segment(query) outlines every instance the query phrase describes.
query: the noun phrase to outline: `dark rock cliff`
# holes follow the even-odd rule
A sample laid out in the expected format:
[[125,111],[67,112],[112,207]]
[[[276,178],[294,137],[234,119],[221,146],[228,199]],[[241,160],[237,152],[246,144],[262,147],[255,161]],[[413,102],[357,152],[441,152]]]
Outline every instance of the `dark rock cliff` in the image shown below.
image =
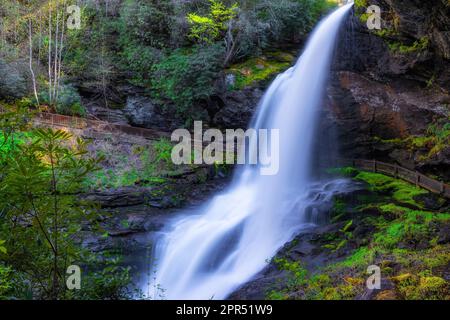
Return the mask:
[[[354,10],[343,27],[343,32],[336,51],[330,82],[327,92],[328,99],[322,132],[335,131],[339,142],[339,153],[341,157],[370,158],[398,163],[403,166],[436,175],[448,181],[450,177],[449,113],[450,97],[450,2],[441,0],[427,1],[403,0],[370,0],[362,7],[355,6]],[[367,6],[373,4],[380,6],[381,10],[382,30],[369,30],[366,25],[364,14]]]

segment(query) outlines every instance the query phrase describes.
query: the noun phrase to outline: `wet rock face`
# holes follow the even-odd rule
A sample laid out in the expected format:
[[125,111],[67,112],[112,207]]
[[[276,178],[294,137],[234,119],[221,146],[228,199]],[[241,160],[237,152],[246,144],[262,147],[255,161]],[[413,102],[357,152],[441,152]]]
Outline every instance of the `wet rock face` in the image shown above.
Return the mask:
[[87,108],[89,114],[100,120],[107,121],[112,123],[121,124],[128,124],[127,118],[125,116],[122,110],[106,108],[94,103],[95,104],[88,105]]
[[361,22],[360,15],[366,10],[356,8],[354,13],[350,16],[343,28],[333,64],[331,77],[327,92],[326,112],[332,115],[327,117],[324,126],[335,129],[339,144],[339,152],[342,157],[373,158],[398,163],[412,169],[422,169],[447,178],[445,173],[448,169],[448,147],[426,159],[420,157],[406,146],[388,144],[382,141],[426,135],[430,125],[439,121],[442,123],[449,122],[450,102],[450,6],[447,1],[372,0],[369,4],[378,4],[382,10],[382,30],[377,33],[368,29],[365,23]]
[[246,129],[252,117],[256,110],[259,101],[263,95],[263,91],[258,88],[246,88],[239,91],[233,91],[225,93],[222,98],[222,107],[214,116],[213,121],[214,125],[224,128],[228,128],[232,129],[239,128]]
[[102,208],[112,208],[132,206],[145,204],[150,197],[150,192],[145,188],[127,187],[123,187],[118,189],[92,192],[86,195],[82,196],[83,200],[92,201],[99,204]]
[[127,98],[124,110],[123,111],[128,120],[131,125],[136,126],[150,128],[154,128],[171,129],[180,126],[180,124],[172,113],[167,112],[162,106],[154,103],[151,98],[140,95],[129,95]]

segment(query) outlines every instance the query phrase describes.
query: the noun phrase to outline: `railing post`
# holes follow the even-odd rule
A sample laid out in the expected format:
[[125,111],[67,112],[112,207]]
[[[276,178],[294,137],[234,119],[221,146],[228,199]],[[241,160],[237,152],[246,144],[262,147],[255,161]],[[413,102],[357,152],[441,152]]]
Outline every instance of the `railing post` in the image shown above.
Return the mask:
[[445,186],[444,182],[441,181],[440,192],[442,194],[444,194],[445,190]]
[[399,170],[398,169],[398,165],[396,164],[395,166],[394,175],[397,180],[398,178],[398,174]]
[[377,170],[377,162],[374,158],[373,163],[373,170],[376,174]]
[[416,178],[416,186],[419,187],[420,181],[420,174],[416,171],[415,170]]

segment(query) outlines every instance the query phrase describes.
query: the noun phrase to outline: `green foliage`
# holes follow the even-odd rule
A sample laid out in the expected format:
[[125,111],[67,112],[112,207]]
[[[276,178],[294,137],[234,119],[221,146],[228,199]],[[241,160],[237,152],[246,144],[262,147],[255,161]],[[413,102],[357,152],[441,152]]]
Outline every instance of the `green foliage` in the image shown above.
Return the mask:
[[[12,271],[9,267],[5,267],[4,265],[0,263],[0,300],[7,299],[8,297],[7,295],[10,290],[12,287],[11,275]],[[0,253],[0,257],[2,253],[2,251],[1,250]],[[5,247],[0,247],[0,249]]]
[[238,8],[237,4],[234,4],[230,7],[226,7],[221,0],[209,0],[210,4],[210,10],[206,16],[202,16],[196,13],[189,13],[187,16],[187,20],[191,27],[188,36],[191,40],[201,44],[213,44],[221,35],[227,28],[228,22],[236,17]]
[[207,17],[203,17],[192,13],[187,16],[188,22],[192,25],[189,37],[194,40],[200,43],[212,44],[219,36],[219,32],[220,28],[213,20],[214,19]]
[[[65,85],[60,87],[56,104],[54,107],[58,113],[66,115],[81,116],[86,116],[86,111],[81,103],[81,98],[77,90],[73,86],[69,85]],[[48,91],[44,90],[39,93],[39,103],[50,105],[49,95]]]
[[324,0],[307,0],[275,1],[265,0],[260,2],[260,7],[257,13],[259,21],[268,25],[269,27],[265,32],[269,32],[272,40],[278,41],[295,38],[299,35],[308,33],[313,27],[322,14],[328,11],[336,5],[336,3]]
[[425,36],[417,40],[411,45],[407,45],[397,42],[388,42],[389,49],[393,52],[396,53],[405,54],[417,52],[421,52],[427,49],[429,44],[429,38]]
[[136,43],[137,44],[128,44],[123,47],[123,51],[121,53],[121,57],[123,60],[123,64],[122,68],[126,69],[131,75],[129,81],[133,84],[139,86],[150,86],[152,79],[152,69],[154,65],[159,62],[162,55],[160,51],[154,48],[140,44]]
[[391,204],[381,205],[380,210],[385,213],[390,213],[399,218],[390,223],[382,232],[377,233],[374,237],[374,243],[383,247],[391,249],[395,247],[401,242],[407,243],[414,242],[431,238],[432,225],[440,221],[446,221],[450,220],[450,214],[440,214],[417,210],[413,210],[408,208],[398,206]]
[[351,167],[344,168],[334,168],[326,170],[329,173],[353,177],[357,180],[364,181],[369,185],[369,189],[379,193],[383,193],[391,195],[394,200],[406,204],[410,204],[420,208],[422,205],[415,200],[417,196],[430,193],[428,191],[404,181],[387,176],[379,173],[375,173],[364,171],[360,171]]
[[157,49],[169,48],[173,30],[176,25],[175,8],[173,2],[169,0],[125,0],[120,10],[120,17],[117,22],[122,44],[128,42],[142,45],[145,47],[149,47]]
[[374,254],[373,250],[372,250],[367,247],[362,247],[358,249],[352,254],[352,255],[347,258],[341,263],[340,262],[340,266],[354,268],[360,268],[365,266],[370,265],[370,263],[373,259],[374,258]]
[[[81,222],[89,221],[94,229],[96,224],[96,211],[93,205],[76,198],[76,193],[81,190],[81,184],[86,175],[95,170],[100,159],[87,158],[87,143],[80,139],[73,139],[69,133],[60,130],[44,129],[34,129],[28,140],[15,146],[13,150],[8,150],[0,181],[0,211],[4,213],[4,218],[0,222],[0,237],[4,238],[8,254],[4,260],[12,268],[20,273],[24,273],[33,290],[35,296],[39,298],[68,298],[65,283],[65,266],[85,260],[88,253],[82,249],[75,240],[81,228]],[[16,224],[15,221],[24,221]]]
[[155,159],[157,162],[161,161],[165,163],[167,165],[171,165],[172,163],[171,155],[173,146],[169,139],[162,138],[155,142],[153,146],[156,153],[156,155]]
[[171,160],[172,143],[167,139],[161,138],[149,146],[133,145],[131,155],[128,150],[115,150],[109,142],[97,142],[95,154],[103,158],[101,169],[88,175],[87,179],[83,183],[84,189],[93,189],[116,188],[135,185],[152,186],[159,185],[167,181],[166,177],[176,173],[179,168],[175,168]]
[[[165,106],[176,111],[188,122],[193,110],[205,117],[211,116],[214,111],[205,101],[217,93],[224,76],[223,69],[250,57],[257,58],[266,48],[293,43],[297,45],[312,28],[321,16],[336,5],[336,1],[320,0],[285,0],[281,1],[259,0],[251,1],[207,0],[185,1],[159,0],[124,0],[111,5],[107,2],[84,1],[80,4],[82,20],[81,29],[66,29],[62,54],[61,83],[70,84],[85,91],[98,93],[96,99],[109,108],[121,107],[122,103],[117,95],[117,85],[126,82],[146,89],[162,99]],[[37,2],[30,6],[19,3],[1,5],[3,33],[5,41],[0,42],[1,57],[0,64],[0,99],[13,99],[30,95],[26,82],[28,67],[25,62],[29,51],[22,49],[28,46],[27,25],[28,18],[32,17],[33,27],[32,42],[34,46],[34,64],[40,101],[47,105],[50,100],[46,89],[49,83],[46,68],[49,41],[47,14],[48,7],[45,3]],[[262,80],[269,80],[275,74],[285,69],[290,61],[270,63],[263,69],[251,69],[251,76],[237,72],[237,89]],[[86,112],[79,101],[78,95],[73,88],[63,88],[57,103],[53,106],[58,113],[84,116]],[[56,27],[56,10],[52,10],[52,25]]]
[[[270,290],[267,295],[267,299],[272,300],[283,300],[291,298],[289,293],[294,291],[295,295],[294,297],[299,299],[322,300],[329,300],[352,299],[355,297],[358,292],[353,283],[348,282],[343,284],[336,284],[336,280],[332,279],[329,275],[324,273],[310,274],[296,262],[289,261],[285,259],[277,259],[276,262],[278,269],[290,272],[290,277],[284,290]],[[352,280],[359,285],[361,281],[358,279]]]
[[355,7],[358,8],[365,8],[363,9],[367,8],[368,5],[367,0],[355,0],[354,3]]
[[[222,67],[223,55],[223,48],[221,44],[202,47],[196,47],[191,50],[178,49],[166,57],[159,63],[154,66],[153,73],[152,86],[156,96],[161,99],[168,99],[176,105],[176,110],[180,113],[191,111],[196,101],[207,100],[216,90],[213,85],[218,78]],[[191,113],[191,117],[196,116]]]
[[89,260],[87,267],[91,267],[93,270],[89,270],[83,278],[82,289],[69,292],[71,299],[84,300],[115,300],[132,299],[135,292],[132,291],[129,285],[132,281],[129,267],[125,267],[122,265],[123,261],[117,254],[111,254],[107,251],[102,259],[107,261],[99,261],[100,259],[93,257],[94,260]]
[[176,43],[174,37],[178,37],[184,34],[174,11],[175,9],[172,1],[160,0],[145,1],[141,0],[129,0],[124,2],[120,10],[120,15],[117,20],[113,20],[107,28],[119,34],[117,44],[120,49],[115,60],[117,68],[127,75],[128,80],[135,85],[149,87],[151,84],[153,65],[159,62],[163,55],[161,50],[169,48],[177,47],[182,43]]
[[[302,267],[299,262],[295,262],[282,258],[274,258],[273,262],[277,265],[278,269],[288,271],[290,276],[287,282],[287,288],[293,289],[306,283],[308,274],[307,270]],[[283,300],[287,298],[287,295],[277,290],[271,290],[267,295],[268,300]]]
[[448,118],[443,118],[437,121],[436,121],[429,125],[424,135],[412,135],[402,139],[401,138],[385,140],[378,138],[375,140],[385,143],[398,145],[407,148],[412,152],[419,151],[419,160],[423,161],[428,160],[443,151],[450,143],[450,123]]
[[6,254],[7,252],[6,246],[5,248],[4,246],[5,240],[0,240],[0,254]]
[[393,36],[398,35],[398,31],[393,28],[383,28],[380,30],[374,30],[373,32],[378,36],[384,38],[388,38]]
[[405,299],[410,300],[441,300],[448,299],[450,291],[449,283],[444,279],[440,277],[432,276],[419,276],[409,273],[405,273],[393,278],[399,291]]
[[300,262],[295,262],[289,261],[286,259],[278,258],[274,258],[274,262],[278,267],[279,269],[288,271],[292,274],[293,278],[291,280],[290,285],[297,286],[305,283],[305,282],[307,278],[307,270],[298,263]]
[[331,213],[331,222],[334,222],[341,218],[345,213],[345,210],[346,206],[345,202],[338,198],[335,198],[334,200],[333,207]]

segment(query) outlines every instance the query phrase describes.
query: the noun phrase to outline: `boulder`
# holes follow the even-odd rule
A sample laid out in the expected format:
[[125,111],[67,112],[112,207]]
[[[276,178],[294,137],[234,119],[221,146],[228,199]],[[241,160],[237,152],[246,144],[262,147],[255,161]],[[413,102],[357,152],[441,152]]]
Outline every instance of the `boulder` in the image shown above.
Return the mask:
[[173,129],[181,126],[182,124],[173,113],[169,111],[171,107],[164,107],[154,102],[151,98],[141,95],[131,95],[127,97],[125,108],[124,107],[123,111],[130,125],[148,128]]

